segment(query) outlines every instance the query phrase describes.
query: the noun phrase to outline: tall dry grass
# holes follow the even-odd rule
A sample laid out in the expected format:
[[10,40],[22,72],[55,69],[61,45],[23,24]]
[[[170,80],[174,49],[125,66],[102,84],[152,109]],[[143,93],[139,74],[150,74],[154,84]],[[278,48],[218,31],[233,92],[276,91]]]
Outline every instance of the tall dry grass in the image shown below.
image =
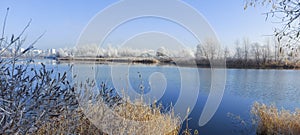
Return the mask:
[[[70,112],[64,111],[58,116],[50,119],[46,122],[38,129],[33,134],[117,134],[115,135],[124,134],[150,134],[162,134],[175,135],[179,134],[180,126],[180,119],[174,115],[174,109],[168,113],[161,113],[162,105],[146,105],[142,100],[136,100],[132,102],[124,98],[120,98],[118,95],[112,96],[112,89],[107,89],[105,85],[102,84],[98,94],[94,95],[95,94],[91,95],[91,89],[94,88],[94,84],[90,85],[91,83],[87,81],[89,83],[82,84],[79,90],[83,90],[84,96],[81,97],[80,102],[81,100],[80,106],[77,110]],[[116,115],[117,115],[123,119],[115,119]],[[103,128],[106,131],[102,131]]]
[[251,112],[253,114],[256,121],[258,125],[257,126],[257,134],[265,135],[265,134],[269,135],[270,134],[282,134],[299,135],[300,133],[300,110],[298,109],[297,109],[293,112],[290,111],[285,109],[278,109],[277,107],[272,105],[270,106],[256,102],[253,104]]
[[132,101],[123,92],[122,97],[115,93],[114,89],[108,89],[105,84],[102,83],[99,90],[97,88],[93,82],[92,83],[88,82],[88,81],[79,87],[81,92],[79,95],[81,101],[80,105],[86,115],[94,125],[101,129],[105,129],[107,134],[170,134],[174,135],[179,133],[181,121],[174,113],[172,106],[170,111],[164,114],[162,111],[162,105],[157,105],[154,103],[151,105],[146,104],[143,98],[139,97]]

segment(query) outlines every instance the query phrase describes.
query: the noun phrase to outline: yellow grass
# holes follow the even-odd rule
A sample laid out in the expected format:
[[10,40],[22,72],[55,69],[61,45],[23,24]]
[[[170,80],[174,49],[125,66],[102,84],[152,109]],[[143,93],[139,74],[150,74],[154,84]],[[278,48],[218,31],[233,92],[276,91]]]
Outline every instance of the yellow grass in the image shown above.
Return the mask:
[[[71,114],[67,115],[60,115],[60,116],[49,119],[49,121],[45,123],[39,128],[34,132],[30,134],[44,135],[61,134],[83,134],[81,135],[90,134],[104,134],[104,133],[91,123],[88,118],[85,117],[83,112],[81,111],[76,111]],[[64,114],[67,114],[65,111]]]
[[[120,116],[124,118],[123,121],[107,121],[114,118],[111,118],[112,114],[103,114],[106,116],[99,116],[99,112],[103,112],[104,108],[100,107],[95,107],[92,111],[87,114],[89,118],[94,118],[89,120],[82,111],[76,111],[71,114],[63,114],[58,117],[52,118],[49,122],[45,123],[42,127],[37,130],[36,134],[104,134],[100,129],[104,127],[96,124],[106,123],[106,126],[110,126],[111,132],[108,134],[161,134],[176,135],[179,133],[180,123],[179,118],[175,117],[173,112],[165,114],[160,112],[158,107],[143,106],[136,102],[133,104],[128,103],[121,105],[115,109]],[[125,124],[126,120],[140,121],[147,122],[147,123],[141,125],[133,124],[127,125]],[[90,116],[92,114],[95,116]]]
[[299,135],[300,133],[300,110],[298,109],[297,109],[293,112],[283,109],[279,110],[274,106],[268,106],[264,104],[261,104],[256,102],[253,106],[251,112],[255,117],[258,123],[257,134],[286,134]]
[[[175,135],[179,134],[180,126],[181,122],[179,118],[174,115],[174,111],[171,106],[171,111],[167,113],[162,113],[160,104],[159,106],[154,105],[151,106],[144,103],[142,98],[138,98],[132,102],[124,96],[122,103],[116,106],[112,107],[108,109],[107,105],[102,98],[97,99],[97,101],[90,101],[90,98],[85,97],[81,97],[81,103],[79,108],[72,112],[61,112],[61,115],[53,118],[47,122],[33,134],[107,134],[112,134],[116,135],[123,134],[137,134],[141,135],[145,134],[149,135],[156,134],[160,134]],[[84,87],[84,89],[91,89],[88,87]],[[83,90],[87,93],[89,91]],[[116,117],[120,118],[122,119],[117,119]]]

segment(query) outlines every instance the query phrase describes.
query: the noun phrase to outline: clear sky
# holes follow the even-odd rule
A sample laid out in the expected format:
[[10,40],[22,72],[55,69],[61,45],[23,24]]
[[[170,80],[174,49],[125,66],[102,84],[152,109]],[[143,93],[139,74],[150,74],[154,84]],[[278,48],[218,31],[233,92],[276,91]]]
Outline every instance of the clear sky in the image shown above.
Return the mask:
[[[36,47],[44,49],[49,48],[55,48],[74,47],[81,32],[92,18],[95,15],[106,7],[115,2],[118,2],[115,0],[52,0],[47,1],[35,0],[1,0],[0,5],[0,13],[1,27],[7,6],[10,8],[6,32],[9,36],[13,33],[19,33],[31,18],[32,19],[32,23],[26,34],[28,42],[32,41],[42,33],[46,32],[44,36],[36,45]],[[185,0],[183,1],[190,5],[203,15],[212,27],[223,45],[229,46],[233,46],[236,39],[248,38],[252,41],[263,42],[268,34],[272,34],[275,25],[269,21],[265,21],[265,16],[261,14],[268,10],[264,7],[249,8],[244,11],[244,0]],[[148,18],[144,20],[136,20],[131,26],[140,29],[139,27],[148,23],[148,25],[153,24],[148,22],[156,22],[155,19]],[[116,43],[122,39],[118,39],[118,34],[113,38],[108,38],[106,43]],[[191,44],[195,44],[194,41],[185,38],[183,42]],[[128,31],[132,30],[129,24],[128,26],[124,26],[123,31]],[[172,26],[171,23],[165,22],[165,25]],[[159,24],[154,26],[158,26],[158,30],[164,28],[159,28]],[[119,34],[123,34],[121,28]],[[173,14],[180,14],[180,10],[179,12]],[[182,34],[186,34],[183,31]],[[174,28],[175,33],[176,29]]]

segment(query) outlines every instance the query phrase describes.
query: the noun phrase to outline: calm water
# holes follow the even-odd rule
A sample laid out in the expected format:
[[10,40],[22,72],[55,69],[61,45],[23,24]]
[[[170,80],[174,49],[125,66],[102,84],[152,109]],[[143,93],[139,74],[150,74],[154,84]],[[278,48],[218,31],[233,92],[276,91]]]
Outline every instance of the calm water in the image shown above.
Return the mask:
[[[74,66],[73,73],[78,74],[81,78],[85,79],[89,77],[95,78],[98,84],[105,82],[108,86],[118,89],[126,89],[129,94],[139,94],[144,93],[149,100],[153,97],[163,103],[166,108],[172,103],[173,105],[179,102],[195,102],[195,106],[190,115],[189,127],[193,129],[198,129],[201,134],[254,134],[256,130],[249,127],[243,127],[235,123],[235,120],[228,116],[228,112],[239,116],[244,120],[250,122],[250,113],[251,105],[256,101],[262,102],[268,104],[274,104],[279,107],[294,110],[294,108],[300,108],[300,70],[267,70],[245,69],[227,69],[227,73],[225,91],[222,101],[217,111],[214,116],[205,126],[201,127],[198,126],[198,121],[210,90],[210,69],[206,68],[184,68],[172,66],[137,65],[125,65],[119,64],[113,65],[75,64]],[[183,101],[178,100],[180,94],[184,93],[191,97],[195,97],[195,92],[190,89],[195,88],[200,80],[200,86],[197,101],[188,101],[192,99],[187,98]],[[61,65],[53,65],[59,70],[66,70],[67,65],[63,64]],[[182,83],[191,85],[184,88]],[[184,75],[190,76],[188,78],[182,79]],[[245,131],[249,128],[252,132]],[[197,81],[198,74],[200,78]]]

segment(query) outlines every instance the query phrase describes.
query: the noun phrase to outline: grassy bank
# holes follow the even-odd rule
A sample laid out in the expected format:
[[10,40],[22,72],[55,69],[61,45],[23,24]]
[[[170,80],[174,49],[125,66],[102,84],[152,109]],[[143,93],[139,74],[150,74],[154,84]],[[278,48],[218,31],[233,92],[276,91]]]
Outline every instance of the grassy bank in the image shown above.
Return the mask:
[[[136,102],[130,105],[126,104],[117,107],[116,111],[120,114],[120,116],[124,118],[124,121],[112,121],[108,122],[117,124],[110,127],[111,132],[109,134],[155,134],[160,134],[175,135],[179,134],[179,129],[180,127],[179,120],[171,114],[166,114],[160,113],[159,108],[154,108],[147,106],[140,106],[140,103]],[[92,119],[87,118],[86,114],[87,112],[84,113],[84,110],[79,109],[70,113],[66,112],[61,113],[58,117],[51,118],[35,131],[31,133],[34,134],[42,135],[47,134],[107,134],[100,130],[102,128],[96,125],[98,124],[104,123],[108,124],[106,120],[109,120],[110,114],[100,115],[98,114],[104,110],[103,106],[97,106],[91,105],[94,109],[88,111],[92,111],[88,114],[94,114],[94,116],[89,116],[94,118]],[[147,126],[131,125],[125,125],[124,122],[128,119],[143,121],[148,121]]]
[[300,134],[300,110],[298,109],[297,109],[293,112],[283,109],[279,109],[274,106],[268,106],[264,104],[261,104],[256,102],[253,106],[251,112],[253,114],[258,125],[257,130],[257,134],[263,135],[278,134],[285,134],[296,135]]

